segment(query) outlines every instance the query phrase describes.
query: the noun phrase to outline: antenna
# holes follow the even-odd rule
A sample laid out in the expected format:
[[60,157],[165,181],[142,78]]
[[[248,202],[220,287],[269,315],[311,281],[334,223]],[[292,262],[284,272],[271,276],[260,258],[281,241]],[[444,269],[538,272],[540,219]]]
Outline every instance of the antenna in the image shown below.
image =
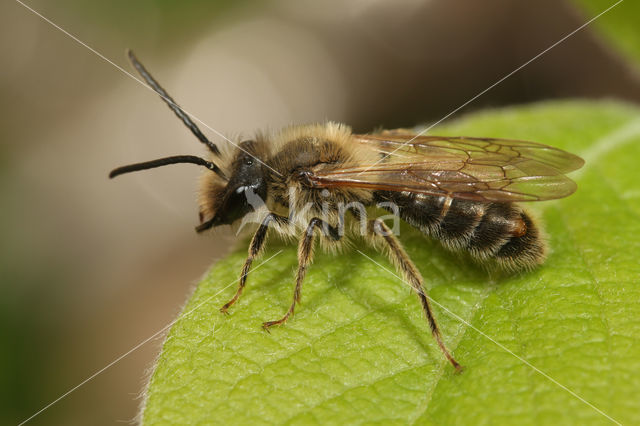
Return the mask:
[[200,141],[207,146],[212,153],[219,156],[220,152],[216,145],[205,136],[198,127],[184,111],[151,75],[146,69],[138,60],[133,52],[129,48],[127,53],[130,60],[135,68],[151,88],[166,102],[169,107],[183,122]]

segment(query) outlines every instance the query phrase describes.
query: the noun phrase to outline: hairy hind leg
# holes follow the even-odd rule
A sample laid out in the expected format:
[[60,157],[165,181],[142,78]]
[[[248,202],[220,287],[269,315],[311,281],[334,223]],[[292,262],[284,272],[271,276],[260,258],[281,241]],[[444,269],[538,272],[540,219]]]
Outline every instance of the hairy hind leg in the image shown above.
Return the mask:
[[459,372],[462,368],[459,363],[455,360],[446,347],[442,339],[440,331],[434,316],[427,296],[422,283],[423,279],[415,266],[405,251],[397,238],[381,219],[369,220],[368,232],[373,236],[375,240],[383,241],[389,249],[389,258],[402,273],[405,279],[412,287],[416,292],[421,302],[423,310],[428,321],[432,334],[441,350],[447,359],[454,367]]

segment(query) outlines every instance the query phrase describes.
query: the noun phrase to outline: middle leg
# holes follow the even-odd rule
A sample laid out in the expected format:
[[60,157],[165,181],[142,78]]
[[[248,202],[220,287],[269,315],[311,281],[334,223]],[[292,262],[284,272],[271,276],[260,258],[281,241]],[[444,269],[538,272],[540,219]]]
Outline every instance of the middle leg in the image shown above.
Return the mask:
[[313,246],[316,228],[321,227],[327,232],[326,236],[336,241],[340,239],[341,236],[336,228],[330,225],[324,221],[316,217],[311,220],[300,240],[298,250],[298,268],[296,278],[293,301],[285,315],[279,320],[264,322],[262,327],[267,331],[271,326],[284,324],[287,320],[294,312],[296,303],[300,301],[302,283],[306,274],[307,267],[311,263],[313,255]]

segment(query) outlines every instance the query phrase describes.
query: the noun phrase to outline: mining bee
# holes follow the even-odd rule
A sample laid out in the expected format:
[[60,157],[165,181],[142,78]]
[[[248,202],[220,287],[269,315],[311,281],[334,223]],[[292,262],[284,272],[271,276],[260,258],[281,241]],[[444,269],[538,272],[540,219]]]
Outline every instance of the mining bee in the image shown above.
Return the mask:
[[556,148],[533,142],[488,138],[422,136],[403,130],[383,131],[372,134],[354,134],[348,126],[334,123],[288,127],[277,133],[257,135],[254,139],[242,141],[230,148],[220,149],[203,134],[198,127],[146,70],[130,51],[130,61],[150,87],[154,89],[191,131],[209,150],[209,159],[186,155],[169,157],[120,167],[109,173],[111,178],[126,173],[179,163],[193,163],[209,169],[202,176],[199,199],[200,219],[199,232],[252,217],[259,225],[252,238],[235,295],[220,309],[224,313],[236,302],[243,291],[252,262],[261,254],[270,228],[280,235],[298,237],[298,266],[292,303],[282,319],[263,323],[264,329],[286,323],[300,300],[302,283],[313,255],[314,240],[318,239],[325,248],[336,248],[360,231],[368,242],[387,252],[390,259],[418,295],[433,336],[444,355],[458,371],[461,367],[445,346],[423,286],[423,278],[392,230],[381,218],[367,219],[367,211],[381,207],[427,235],[439,240],[448,249],[468,252],[473,259],[514,271],[532,268],[544,262],[546,249],[539,226],[516,202],[548,200],[566,197],[575,191],[577,185],[564,174],[582,167],[584,161],[579,157]]

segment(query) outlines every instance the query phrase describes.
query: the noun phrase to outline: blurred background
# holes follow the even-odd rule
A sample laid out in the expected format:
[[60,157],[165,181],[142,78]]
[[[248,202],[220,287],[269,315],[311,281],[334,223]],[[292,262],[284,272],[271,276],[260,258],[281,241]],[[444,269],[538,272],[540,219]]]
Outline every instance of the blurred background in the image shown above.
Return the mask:
[[[176,317],[197,281],[210,265],[238,244],[231,229],[220,229],[205,235],[196,235],[197,214],[196,199],[198,167],[176,166],[110,180],[106,176],[114,166],[176,154],[202,154],[204,149],[155,94],[14,0],[0,3],[0,94],[0,346],[0,424],[14,424],[22,421],[168,324]],[[411,127],[421,123],[435,122],[611,5],[614,1],[581,1],[443,0],[255,1],[155,0],[92,2],[77,0],[30,0],[27,5],[131,73],[124,52],[130,47],[180,105],[229,138],[290,124],[332,120],[344,122],[363,132],[376,128]],[[594,25],[567,40],[465,107],[459,114],[478,109],[558,98],[614,98],[640,102],[640,77],[619,50],[610,48]],[[111,424],[130,421],[135,417],[147,376],[162,340],[148,342],[32,420],[33,424]],[[600,19],[611,23],[629,12],[624,3]],[[224,143],[215,133],[201,126],[214,142]]]

